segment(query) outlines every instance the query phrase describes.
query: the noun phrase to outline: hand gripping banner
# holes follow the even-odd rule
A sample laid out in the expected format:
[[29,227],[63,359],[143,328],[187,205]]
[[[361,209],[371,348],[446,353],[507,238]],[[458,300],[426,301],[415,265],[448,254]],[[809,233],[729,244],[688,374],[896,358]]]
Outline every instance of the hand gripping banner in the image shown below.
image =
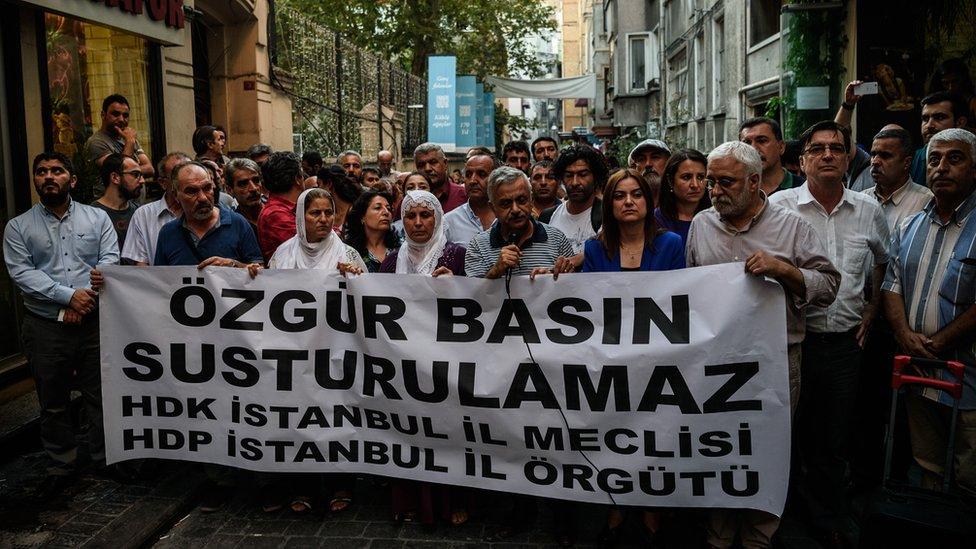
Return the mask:
[[784,292],[778,284],[747,275],[741,263],[657,273],[580,274],[512,280],[509,300],[502,280],[373,274],[349,280],[312,271],[263,271],[253,281],[242,268],[107,267],[100,299],[102,374],[106,445],[109,463],[138,458],[164,458],[220,464],[257,471],[363,473],[572,500],[625,505],[750,508],[781,514],[788,482],[790,426]]

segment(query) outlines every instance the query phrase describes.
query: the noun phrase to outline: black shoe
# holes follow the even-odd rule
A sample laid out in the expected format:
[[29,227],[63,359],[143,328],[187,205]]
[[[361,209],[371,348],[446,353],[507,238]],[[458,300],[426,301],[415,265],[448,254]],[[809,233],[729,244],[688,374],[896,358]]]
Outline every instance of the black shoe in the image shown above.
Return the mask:
[[212,486],[206,490],[201,500],[199,508],[202,513],[212,513],[217,511],[223,507],[230,498],[233,491],[233,487],[219,486]]
[[612,528],[607,525],[604,526],[597,538],[597,547],[600,549],[612,549],[618,545],[622,536],[624,523],[623,522]]
[[132,471],[117,464],[100,467],[94,471],[94,475],[99,478],[113,481],[122,484],[130,484],[139,482],[141,479]]
[[34,491],[35,499],[42,500],[46,500],[54,497],[58,495],[75,482],[76,478],[74,475],[60,474],[48,475]]

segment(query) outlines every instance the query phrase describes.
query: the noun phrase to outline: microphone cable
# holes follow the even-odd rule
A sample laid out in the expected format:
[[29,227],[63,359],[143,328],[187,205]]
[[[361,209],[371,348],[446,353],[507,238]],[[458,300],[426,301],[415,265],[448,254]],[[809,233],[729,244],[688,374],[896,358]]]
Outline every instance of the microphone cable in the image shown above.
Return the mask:
[[[541,368],[541,366],[535,359],[530,345],[527,339],[524,329],[520,324],[520,334],[532,364]],[[510,287],[513,267],[509,267],[506,271],[505,276],[505,289],[507,298],[510,302],[513,300]],[[598,476],[602,473],[602,469],[597,466],[582,450],[577,449],[576,452],[580,454]],[[567,430],[567,434],[571,427],[559,401],[556,398],[556,403],[557,409]],[[612,493],[606,490],[602,490],[607,494],[613,506],[618,506]],[[509,236],[509,244],[515,244],[517,237]],[[596,486],[600,487],[598,481]]]

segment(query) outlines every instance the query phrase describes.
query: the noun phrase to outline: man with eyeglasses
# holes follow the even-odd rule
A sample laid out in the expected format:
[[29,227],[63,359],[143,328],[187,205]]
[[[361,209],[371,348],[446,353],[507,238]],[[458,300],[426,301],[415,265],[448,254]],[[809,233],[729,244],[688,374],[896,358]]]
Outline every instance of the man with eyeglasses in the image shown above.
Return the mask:
[[132,157],[113,152],[105,158],[100,168],[100,180],[105,190],[104,194],[91,204],[107,213],[116,231],[119,247],[123,247],[130,220],[139,206],[135,201],[140,197],[144,182],[144,176],[137,161]]
[[[795,409],[800,393],[801,344],[805,335],[805,308],[812,306],[826,307],[834,300],[841,277],[830,261],[822,243],[811,225],[793,212],[769,202],[761,188],[762,161],[757,151],[745,143],[733,141],[721,144],[708,155],[706,183],[714,206],[697,214],[692,221],[688,234],[686,260],[689,267],[744,261],[745,271],[755,276],[774,278],[783,286],[786,297],[786,324],[791,411]],[[744,547],[768,547],[780,521],[774,515],[756,510],[720,510],[711,511],[707,528],[708,544],[717,547],[730,547],[738,533]]]
[[[73,201],[69,192],[77,184],[77,176],[70,160],[60,152],[45,152],[36,156],[33,162],[33,183],[40,202],[7,224],[4,233],[3,255],[10,276],[23,295],[25,311],[21,333],[25,355],[30,363],[40,406],[40,436],[49,463],[46,496],[63,489],[78,471],[79,449],[87,447],[87,453],[97,470],[111,474],[105,466],[100,377],[99,332],[96,292],[90,287],[90,272],[97,266],[117,263],[119,258],[116,233],[105,211]],[[87,445],[79,444],[74,430],[69,396],[73,387],[80,389],[88,423]]]
[[803,344],[801,372],[803,390],[798,417],[798,436],[801,458],[805,464],[807,492],[824,514],[816,518],[830,545],[852,543],[854,538],[850,522],[846,481],[862,351],[880,303],[880,285],[872,284],[870,301],[864,299],[866,280],[882,281],[887,260],[888,226],[882,209],[874,198],[844,187],[851,139],[841,125],[831,120],[816,123],[801,135],[801,165],[808,178],[803,186],[778,192],[769,201],[792,211],[808,222],[826,246],[827,256],[842,274],[836,299],[827,307],[809,307],[806,312],[806,336]]

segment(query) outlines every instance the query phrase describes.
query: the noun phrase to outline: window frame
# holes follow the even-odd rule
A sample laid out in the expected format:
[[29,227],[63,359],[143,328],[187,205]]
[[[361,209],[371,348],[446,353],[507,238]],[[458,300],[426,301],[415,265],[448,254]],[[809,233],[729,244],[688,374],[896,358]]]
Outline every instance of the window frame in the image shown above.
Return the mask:
[[[626,66],[627,86],[626,90],[628,94],[645,94],[652,88],[646,83],[653,79],[655,74],[660,74],[660,68],[658,65],[656,43],[652,43],[656,38],[656,34],[649,31],[629,33],[625,35],[626,45],[625,62]],[[644,39],[644,68],[643,87],[638,88],[633,86],[634,81],[632,51],[631,42],[636,39]]]

